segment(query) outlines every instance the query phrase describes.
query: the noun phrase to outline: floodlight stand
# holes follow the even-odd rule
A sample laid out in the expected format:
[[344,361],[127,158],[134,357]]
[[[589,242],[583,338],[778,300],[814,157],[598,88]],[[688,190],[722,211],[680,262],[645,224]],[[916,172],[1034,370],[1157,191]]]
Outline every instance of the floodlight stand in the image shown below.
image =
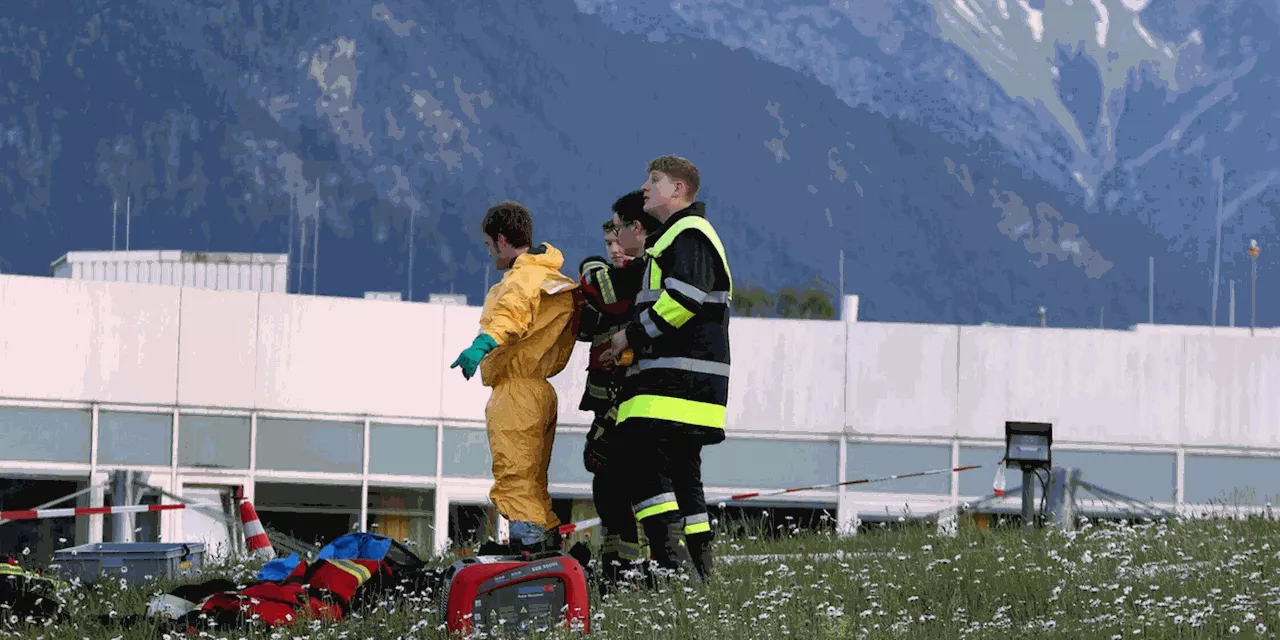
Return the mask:
[[1023,465],[1022,469],[1021,506],[1021,515],[1024,528],[1033,528],[1035,523],[1034,494],[1034,488],[1036,483],[1035,468]]

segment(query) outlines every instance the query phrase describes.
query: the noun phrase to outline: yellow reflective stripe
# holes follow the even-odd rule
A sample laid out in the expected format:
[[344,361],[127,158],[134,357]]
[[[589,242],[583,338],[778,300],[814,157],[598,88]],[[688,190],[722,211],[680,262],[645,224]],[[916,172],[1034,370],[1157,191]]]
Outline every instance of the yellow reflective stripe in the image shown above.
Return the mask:
[[615,550],[623,560],[633,561],[640,559],[642,555],[642,546],[638,543],[630,543],[619,540],[615,542]]
[[[679,233],[689,229],[696,229],[705,235],[711,242],[718,253],[729,280],[729,296],[732,297],[733,285],[733,280],[725,250],[714,228],[705,218],[697,216],[686,216],[675,223],[646,251],[650,256],[657,257],[671,244]],[[659,288],[651,277],[650,281],[651,289]]]
[[665,290],[653,306],[653,311],[669,324],[676,328],[681,328],[695,314],[679,304]]
[[26,573],[21,567],[5,563],[0,563],[0,575],[23,575]]
[[604,417],[608,420],[612,421],[616,421],[618,413],[618,408],[616,405],[611,407]]
[[362,584],[371,578],[371,572],[367,568],[350,560],[329,560],[330,564],[356,577],[359,583]]
[[607,305],[611,305],[617,302],[617,299],[611,279],[607,270],[601,270],[597,275],[597,280],[601,293],[603,303]]
[[674,511],[678,511],[679,507],[677,501],[668,501],[648,507],[636,512],[636,519],[641,520],[652,516]]
[[607,400],[609,398],[608,389],[605,387],[588,382],[586,385],[586,389],[589,395],[594,398]]
[[662,274],[662,270],[655,260],[649,260],[647,267],[647,270],[649,274],[648,285],[648,290],[657,290],[661,288]]
[[699,522],[701,523],[686,524],[684,530],[685,534],[692,534],[708,532],[712,529],[709,522]]
[[638,395],[622,403],[619,408],[617,421],[621,423],[630,418],[652,418],[711,428],[724,429],[726,417],[726,407],[715,404],[654,395]]

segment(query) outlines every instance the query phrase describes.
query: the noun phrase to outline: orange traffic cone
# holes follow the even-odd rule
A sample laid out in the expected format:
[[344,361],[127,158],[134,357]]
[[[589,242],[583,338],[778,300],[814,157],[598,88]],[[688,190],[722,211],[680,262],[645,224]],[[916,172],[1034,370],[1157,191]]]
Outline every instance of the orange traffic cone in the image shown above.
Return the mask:
[[240,515],[245,533],[246,544],[250,555],[257,558],[272,559],[276,557],[274,550],[253,506],[247,499],[242,499],[240,506]]

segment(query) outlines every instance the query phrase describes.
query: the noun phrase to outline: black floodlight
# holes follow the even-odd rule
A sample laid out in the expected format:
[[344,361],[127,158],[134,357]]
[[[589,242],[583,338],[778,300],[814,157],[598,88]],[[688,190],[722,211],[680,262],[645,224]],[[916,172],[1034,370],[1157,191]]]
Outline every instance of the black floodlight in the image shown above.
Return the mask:
[[1005,425],[1006,433],[1006,466],[1012,467],[1016,466],[1024,469],[1051,468],[1052,423],[1007,421]]

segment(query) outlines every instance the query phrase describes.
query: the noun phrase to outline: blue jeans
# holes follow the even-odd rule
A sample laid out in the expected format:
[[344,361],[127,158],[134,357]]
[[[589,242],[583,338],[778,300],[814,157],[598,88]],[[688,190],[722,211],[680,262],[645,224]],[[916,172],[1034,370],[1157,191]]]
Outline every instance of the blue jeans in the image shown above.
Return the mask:
[[519,521],[511,521],[509,525],[510,537],[512,541],[518,541],[522,544],[529,546],[537,545],[543,541],[546,532],[544,528],[538,525],[529,522]]

